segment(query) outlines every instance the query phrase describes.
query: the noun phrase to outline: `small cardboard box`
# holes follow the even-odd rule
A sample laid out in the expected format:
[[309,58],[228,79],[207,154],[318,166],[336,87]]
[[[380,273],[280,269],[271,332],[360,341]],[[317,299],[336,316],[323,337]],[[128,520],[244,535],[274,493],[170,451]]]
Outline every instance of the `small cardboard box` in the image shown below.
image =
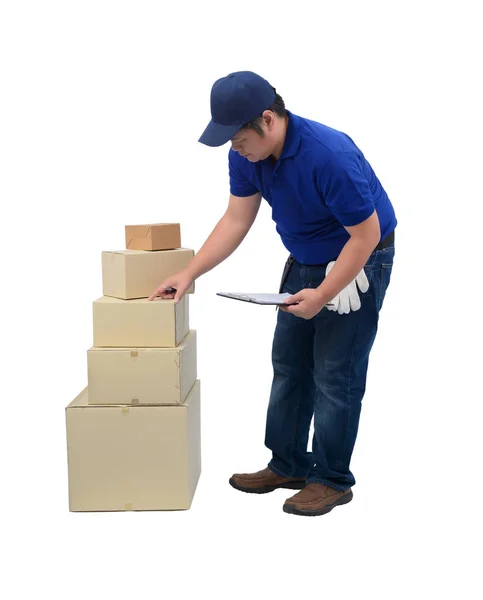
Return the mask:
[[178,304],[174,300],[156,299],[151,301],[147,299],[125,300],[104,296],[93,301],[93,346],[98,347],[120,347],[133,348],[166,347],[174,348],[185,338],[189,330],[189,296],[185,294]]
[[[103,295],[124,299],[148,298],[161,283],[167,278],[186,268],[194,255],[194,251],[190,249],[181,248],[173,250],[148,251],[140,250],[102,251],[102,279]],[[187,292],[194,293],[194,283]]]
[[195,330],[191,330],[176,348],[90,348],[87,352],[89,403],[106,405],[115,404],[138,405],[170,405],[183,404],[197,377],[197,338]]
[[181,247],[181,232],[179,223],[158,223],[146,225],[125,225],[125,231],[126,249],[134,249],[150,251],[173,249]]
[[69,511],[180,510],[190,509],[201,471],[200,390],[200,381],[196,380],[184,404],[176,406],[103,406],[89,404],[87,387],[65,408],[68,470]]

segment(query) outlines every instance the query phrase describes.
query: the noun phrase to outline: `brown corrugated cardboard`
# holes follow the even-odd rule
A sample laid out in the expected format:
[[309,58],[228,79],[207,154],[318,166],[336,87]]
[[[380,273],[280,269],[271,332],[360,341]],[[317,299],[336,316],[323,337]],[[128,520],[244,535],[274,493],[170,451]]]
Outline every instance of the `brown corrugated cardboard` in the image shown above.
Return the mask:
[[125,229],[126,249],[134,249],[150,251],[181,248],[181,232],[179,223],[157,223],[146,225],[126,225]]
[[88,404],[88,387],[66,407],[66,421],[69,497],[69,511],[177,510],[190,509],[201,471],[200,381],[196,380],[184,404],[176,406],[103,406]]
[[176,348],[90,348],[87,352],[89,404],[116,404],[147,405],[151,404],[168,405],[183,404],[197,377],[197,336],[195,330],[191,330]]
[[104,296],[93,301],[93,345],[97,347],[125,347],[130,348],[147,347],[175,347],[182,341],[189,331],[189,296],[185,294],[178,304],[174,300],[156,299],[151,302],[147,299],[125,300]]
[[[186,268],[194,254],[194,250],[183,248],[172,250],[147,251],[141,250],[102,251],[102,279],[103,295],[124,299],[148,298],[157,287],[167,278]],[[194,284],[189,288],[188,293],[194,293]]]

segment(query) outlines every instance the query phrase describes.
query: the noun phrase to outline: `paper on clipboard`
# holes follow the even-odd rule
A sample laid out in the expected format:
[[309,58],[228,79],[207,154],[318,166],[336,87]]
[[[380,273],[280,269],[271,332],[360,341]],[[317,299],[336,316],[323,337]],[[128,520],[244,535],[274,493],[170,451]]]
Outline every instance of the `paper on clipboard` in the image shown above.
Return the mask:
[[217,295],[242,301],[265,305],[279,305],[283,304],[285,299],[292,295],[288,293],[248,293],[226,292],[218,292]]
[[[273,305],[277,306],[285,304],[284,300],[293,295],[288,293],[246,293],[224,292],[218,292],[217,295],[242,301],[265,305]],[[329,302],[324,306],[329,307],[333,307],[333,302]],[[296,302],[292,304],[299,304]]]

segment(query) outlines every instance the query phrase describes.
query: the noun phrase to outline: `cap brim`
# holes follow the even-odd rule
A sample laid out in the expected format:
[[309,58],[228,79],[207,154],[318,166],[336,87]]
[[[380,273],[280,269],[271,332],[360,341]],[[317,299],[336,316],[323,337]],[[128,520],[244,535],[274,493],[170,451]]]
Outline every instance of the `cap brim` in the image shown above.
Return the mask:
[[242,125],[220,125],[211,120],[210,122],[201,136],[198,141],[210,147],[216,147],[224,145],[226,143],[241,129]]

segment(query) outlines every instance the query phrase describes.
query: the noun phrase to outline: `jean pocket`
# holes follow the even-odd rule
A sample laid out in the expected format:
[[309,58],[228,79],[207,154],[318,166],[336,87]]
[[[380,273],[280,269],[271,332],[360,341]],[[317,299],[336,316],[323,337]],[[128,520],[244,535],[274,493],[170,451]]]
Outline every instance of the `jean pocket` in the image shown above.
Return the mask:
[[395,245],[389,246],[384,249],[377,252],[378,258],[378,262],[386,266],[392,266],[394,260],[395,254]]
[[380,270],[380,285],[378,303],[378,310],[381,309],[384,301],[387,289],[390,283],[392,271],[392,264],[382,264]]

